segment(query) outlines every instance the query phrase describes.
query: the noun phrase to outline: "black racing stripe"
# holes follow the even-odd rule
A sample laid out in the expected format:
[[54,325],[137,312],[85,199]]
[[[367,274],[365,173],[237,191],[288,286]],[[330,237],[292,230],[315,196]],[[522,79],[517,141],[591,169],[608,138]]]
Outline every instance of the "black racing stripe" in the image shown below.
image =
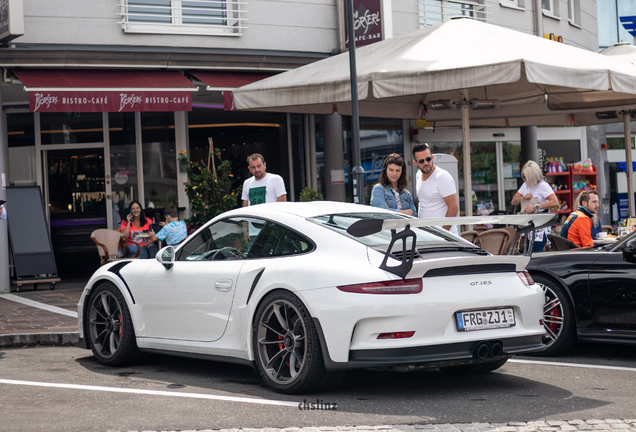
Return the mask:
[[264,272],[265,268],[263,268],[255,277],[250,289],[247,300],[246,299],[246,304],[248,304],[251,297],[255,288],[261,277]]
[[109,268],[108,271],[109,271],[117,275],[124,284],[126,287],[130,295],[134,305],[135,304],[136,304],[134,297],[127,283],[123,277],[120,273],[120,270],[124,267],[132,262],[133,261],[121,261]]

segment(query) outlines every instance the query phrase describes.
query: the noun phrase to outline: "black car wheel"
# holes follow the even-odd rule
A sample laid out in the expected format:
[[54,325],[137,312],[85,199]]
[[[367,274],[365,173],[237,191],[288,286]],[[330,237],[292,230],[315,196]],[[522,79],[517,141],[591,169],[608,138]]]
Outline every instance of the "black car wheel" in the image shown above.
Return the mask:
[[140,358],[140,353],[136,344],[135,336],[130,313],[124,298],[118,289],[110,283],[102,283],[94,289],[89,301],[87,331],[93,353],[100,363],[111,366],[119,366],[131,364]]
[[292,394],[303,393],[324,389],[337,385],[344,376],[344,372],[330,372],[325,369],[321,348],[317,332],[309,313],[298,297],[288,291],[275,291],[267,296],[258,308],[253,323],[253,346],[256,366],[262,378],[268,386],[280,393]]
[[557,282],[550,278],[540,275],[532,275],[535,282],[540,285],[545,294],[544,315],[543,322],[546,333],[543,339],[543,343],[547,346],[546,350],[531,354],[539,356],[552,356],[560,354],[572,347],[576,341],[576,327],[573,307],[570,299],[566,291]]

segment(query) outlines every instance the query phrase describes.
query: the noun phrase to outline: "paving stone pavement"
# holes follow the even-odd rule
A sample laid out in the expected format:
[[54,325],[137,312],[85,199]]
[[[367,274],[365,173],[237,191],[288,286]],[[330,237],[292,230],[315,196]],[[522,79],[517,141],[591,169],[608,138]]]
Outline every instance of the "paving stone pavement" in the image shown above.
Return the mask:
[[[280,428],[250,428],[187,430],[182,432],[354,432],[476,432],[552,432],[594,430],[630,432],[636,432],[636,419],[590,419],[586,420],[514,422],[500,423],[485,423],[437,424],[391,425],[367,426],[343,426],[329,427],[325,426],[300,428],[296,427]],[[142,432],[173,432],[171,431],[153,431],[146,430]],[[124,432],[122,431],[108,431],[112,432]]]
[[37,302],[44,305],[62,309],[73,312],[77,312],[77,305],[86,281],[65,281],[58,283],[54,291],[44,287],[34,291],[31,285],[25,285],[22,292],[3,293],[0,297],[0,348],[18,347],[44,345],[71,345],[78,340],[78,322],[77,318],[24,304],[11,300],[17,298]]

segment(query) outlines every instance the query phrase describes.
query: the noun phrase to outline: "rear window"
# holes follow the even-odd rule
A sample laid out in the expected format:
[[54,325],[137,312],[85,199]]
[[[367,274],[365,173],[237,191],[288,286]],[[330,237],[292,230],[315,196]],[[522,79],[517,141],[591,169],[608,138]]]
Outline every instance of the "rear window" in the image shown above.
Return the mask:
[[[362,237],[356,237],[352,236],[346,231],[348,227],[359,220],[368,219],[408,219],[397,213],[395,215],[383,213],[350,213],[348,214],[336,214],[326,215],[310,218],[309,220],[325,227],[341,233],[362,243],[372,248],[389,244],[391,240],[391,230],[384,230],[374,234]],[[441,228],[433,227],[416,227],[412,229],[417,237],[417,243],[424,242],[438,242],[442,241],[455,242],[459,240]]]

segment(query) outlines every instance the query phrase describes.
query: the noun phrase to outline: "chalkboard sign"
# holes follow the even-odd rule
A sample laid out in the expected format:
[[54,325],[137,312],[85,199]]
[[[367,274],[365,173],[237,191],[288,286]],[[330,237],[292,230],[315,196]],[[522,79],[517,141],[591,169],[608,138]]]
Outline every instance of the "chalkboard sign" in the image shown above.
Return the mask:
[[57,277],[57,270],[41,193],[40,186],[29,186],[25,187],[6,187],[6,203],[9,237],[13,259],[15,276],[18,279],[40,277]]

